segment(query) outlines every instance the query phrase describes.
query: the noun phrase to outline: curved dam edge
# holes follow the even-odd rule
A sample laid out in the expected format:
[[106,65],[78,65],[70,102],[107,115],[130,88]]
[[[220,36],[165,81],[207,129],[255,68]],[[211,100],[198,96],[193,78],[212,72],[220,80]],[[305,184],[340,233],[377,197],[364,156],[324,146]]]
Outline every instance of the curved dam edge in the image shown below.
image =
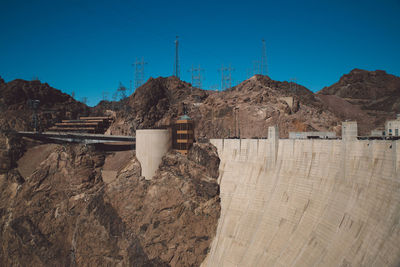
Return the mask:
[[220,185],[221,213],[216,234],[207,257],[201,266],[400,266],[400,141],[374,140],[311,140],[278,139],[276,137],[268,139],[211,139],[211,143],[216,146],[221,160],[219,181]]

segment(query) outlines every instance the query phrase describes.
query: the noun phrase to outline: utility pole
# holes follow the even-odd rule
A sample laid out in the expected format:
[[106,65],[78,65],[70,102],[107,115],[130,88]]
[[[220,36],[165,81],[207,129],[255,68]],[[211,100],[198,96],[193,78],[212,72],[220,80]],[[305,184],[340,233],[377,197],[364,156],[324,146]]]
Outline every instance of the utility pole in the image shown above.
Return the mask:
[[137,57],[135,61],[132,65],[133,66],[135,70],[134,81],[134,88],[136,89],[142,85],[144,81],[144,65],[148,63],[144,61],[143,56],[139,61]]
[[221,89],[222,91],[228,88],[232,87],[232,71],[234,71],[234,70],[231,66],[231,64],[229,64],[228,67],[224,67],[224,65],[223,64],[219,70],[221,73]]
[[201,72],[205,69],[201,69],[200,65],[197,66],[199,67],[194,67],[193,64],[190,70],[189,70],[191,73],[191,82],[193,87],[199,88],[201,89],[202,85],[202,81],[203,79],[202,74]]
[[179,52],[178,47],[179,49],[179,43],[178,36],[176,36],[175,43],[175,54],[174,69],[174,73],[173,75],[178,78],[179,78],[180,73],[179,58]]
[[261,74],[264,75],[268,75],[267,59],[266,48],[266,43],[264,39],[262,41],[262,49],[261,66]]

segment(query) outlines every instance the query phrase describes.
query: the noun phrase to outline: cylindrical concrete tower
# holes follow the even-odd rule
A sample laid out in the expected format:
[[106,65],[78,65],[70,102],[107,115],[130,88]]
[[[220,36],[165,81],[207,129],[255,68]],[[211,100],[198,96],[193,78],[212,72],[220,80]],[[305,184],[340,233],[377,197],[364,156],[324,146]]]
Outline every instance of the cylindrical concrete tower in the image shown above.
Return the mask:
[[148,180],[152,179],[156,172],[162,160],[162,158],[168,151],[171,147],[171,135],[170,130],[162,129],[148,129],[144,130],[136,130],[136,156],[141,164],[142,175]]

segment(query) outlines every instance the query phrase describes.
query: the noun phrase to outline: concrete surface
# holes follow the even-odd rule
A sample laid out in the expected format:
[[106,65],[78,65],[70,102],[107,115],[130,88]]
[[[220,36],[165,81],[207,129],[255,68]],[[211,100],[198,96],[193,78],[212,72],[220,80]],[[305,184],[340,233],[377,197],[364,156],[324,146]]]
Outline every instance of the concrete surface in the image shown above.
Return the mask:
[[217,147],[221,159],[219,183],[222,208],[216,235],[213,241],[208,256],[201,266],[400,266],[400,141],[367,140],[359,141],[352,138],[355,128],[351,126],[347,141],[337,140],[296,140],[284,139],[278,140],[276,162],[274,164],[274,142],[270,140],[244,139],[227,140],[215,139],[210,141]]
[[288,105],[290,108],[291,109],[293,108],[293,104],[294,100],[293,102],[293,97],[280,97],[277,99],[285,101]]
[[342,122],[342,140],[347,141],[353,141],[357,139],[358,133],[358,129],[357,122],[355,121],[345,121],[347,122]]
[[171,137],[171,133],[169,130],[159,129],[148,129],[144,130],[136,130],[136,156],[140,163],[141,164],[142,174],[149,181],[155,174],[161,162],[163,157],[171,147],[172,143]]

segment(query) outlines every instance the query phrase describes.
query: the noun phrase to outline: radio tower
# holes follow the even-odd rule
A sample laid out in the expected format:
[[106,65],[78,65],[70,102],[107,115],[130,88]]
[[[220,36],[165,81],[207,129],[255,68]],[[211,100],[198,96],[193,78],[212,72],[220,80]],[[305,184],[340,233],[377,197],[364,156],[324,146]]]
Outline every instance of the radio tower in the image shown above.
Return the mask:
[[144,65],[148,63],[144,61],[143,56],[142,59],[139,61],[137,57],[135,61],[132,65],[133,66],[135,70],[134,81],[134,89],[136,89],[142,85],[144,81]]
[[261,74],[264,75],[268,75],[267,61],[266,46],[265,40],[263,38],[262,43],[262,49],[261,66]]
[[180,73],[179,58],[178,48],[179,44],[178,36],[176,36],[175,45],[175,56],[174,69],[174,73],[173,75],[178,78],[179,78]]
[[231,66],[231,64],[230,63],[228,67],[224,67],[224,65],[223,64],[219,70],[221,73],[221,90],[224,90],[229,88],[232,87],[232,71],[234,71],[234,70]]
[[200,88],[202,87],[202,82],[203,78],[202,75],[202,71],[205,69],[201,69],[200,65],[197,66],[199,67],[194,67],[193,64],[190,70],[189,70],[191,73],[191,82],[193,87]]

